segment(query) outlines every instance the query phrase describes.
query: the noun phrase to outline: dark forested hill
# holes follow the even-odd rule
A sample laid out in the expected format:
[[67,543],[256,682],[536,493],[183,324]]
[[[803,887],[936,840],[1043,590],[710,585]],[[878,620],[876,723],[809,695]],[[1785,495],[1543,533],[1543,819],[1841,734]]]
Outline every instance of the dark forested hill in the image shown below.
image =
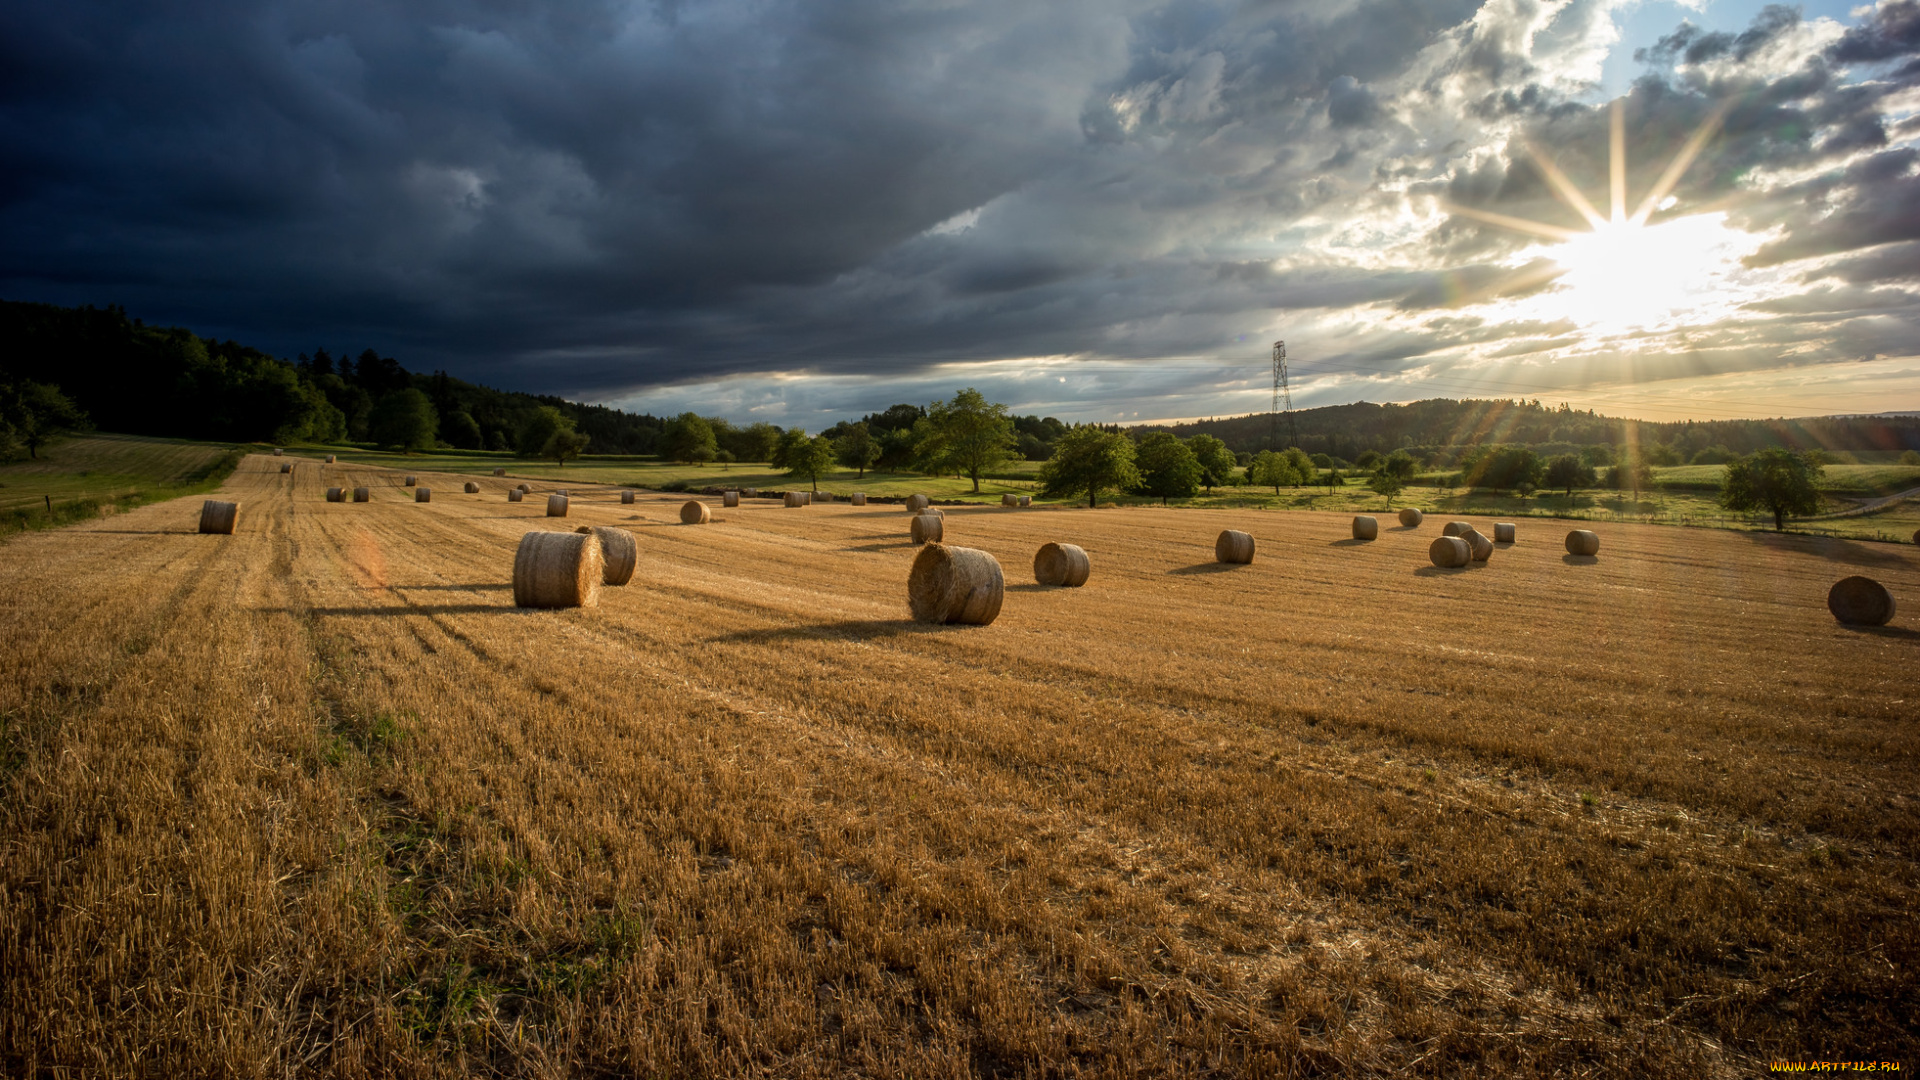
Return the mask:
[[367,349],[356,358],[332,358],[324,349],[290,362],[233,341],[206,340],[183,328],[147,326],[118,307],[65,309],[49,305],[0,301],[0,380],[19,379],[59,386],[104,431],[192,438],[270,442],[364,440],[374,405],[385,395],[411,389],[428,394],[438,415],[440,440],[465,449],[512,449],[528,415],[549,405],[572,417],[578,429],[591,437],[590,453],[651,453],[662,426],[659,419],[553,397],[495,390],[441,374],[410,373],[398,362]]

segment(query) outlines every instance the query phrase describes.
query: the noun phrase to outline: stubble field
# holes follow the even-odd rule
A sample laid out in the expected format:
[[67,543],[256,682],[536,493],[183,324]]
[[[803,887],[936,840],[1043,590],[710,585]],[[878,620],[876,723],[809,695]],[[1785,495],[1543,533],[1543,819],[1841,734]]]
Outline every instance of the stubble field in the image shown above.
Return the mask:
[[[503,497],[508,481],[424,474],[435,501],[418,506],[389,470],[301,462],[290,482],[258,454],[223,489],[244,504],[237,536],[194,535],[199,499],[161,504],[0,545],[0,1071],[9,1075],[463,1076],[1748,1075],[1774,1059],[1919,1061],[1920,569],[1912,547],[1630,525],[1606,526],[1597,562],[1565,558],[1562,526],[1531,522],[1481,570],[1435,571],[1424,554],[1441,521],[1352,543],[1345,515],[1217,510],[950,510],[947,540],[995,553],[1010,582],[1004,612],[991,627],[925,627],[906,621],[907,516],[895,507],[718,508],[709,526],[677,525],[678,499],[580,489],[567,520]],[[586,523],[631,527],[642,551],[634,581],[584,611],[516,611],[507,583],[521,533]],[[1887,582],[1905,608],[1890,628],[1849,631],[1824,611],[1827,586],[1853,572]],[[1031,585],[1032,552],[1048,539],[1083,545],[1094,576],[1079,590]],[[1254,565],[1215,565],[1212,538],[1228,526],[1258,537]],[[372,484],[372,504],[324,503],[325,485]]]

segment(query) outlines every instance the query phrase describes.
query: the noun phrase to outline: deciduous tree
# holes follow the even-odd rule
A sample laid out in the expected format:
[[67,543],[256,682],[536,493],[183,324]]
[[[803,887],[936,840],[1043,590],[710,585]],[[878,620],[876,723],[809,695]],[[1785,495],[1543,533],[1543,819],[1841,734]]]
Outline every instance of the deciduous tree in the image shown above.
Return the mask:
[[1055,442],[1053,452],[1040,471],[1042,493],[1048,497],[1076,496],[1083,491],[1087,494],[1089,507],[1096,506],[1098,495],[1103,491],[1128,489],[1138,484],[1139,474],[1135,464],[1135,446],[1125,435],[1088,425],[1070,430]]
[[1721,497],[1722,505],[1736,511],[1766,510],[1774,515],[1777,532],[1783,530],[1785,515],[1803,516],[1817,512],[1822,504],[1816,485],[1824,466],[1810,454],[1775,447],[1761,450],[1727,464]]

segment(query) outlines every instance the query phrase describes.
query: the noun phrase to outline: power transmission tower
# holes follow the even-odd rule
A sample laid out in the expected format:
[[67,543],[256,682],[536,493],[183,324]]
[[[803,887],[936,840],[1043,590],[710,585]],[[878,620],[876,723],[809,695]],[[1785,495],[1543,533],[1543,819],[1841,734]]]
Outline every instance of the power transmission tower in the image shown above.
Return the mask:
[[1284,402],[1289,434],[1289,446],[1297,445],[1297,430],[1292,411],[1288,374],[1287,349],[1284,341],[1276,341],[1273,346],[1272,355],[1273,390],[1270,425],[1269,446],[1276,449],[1278,428]]

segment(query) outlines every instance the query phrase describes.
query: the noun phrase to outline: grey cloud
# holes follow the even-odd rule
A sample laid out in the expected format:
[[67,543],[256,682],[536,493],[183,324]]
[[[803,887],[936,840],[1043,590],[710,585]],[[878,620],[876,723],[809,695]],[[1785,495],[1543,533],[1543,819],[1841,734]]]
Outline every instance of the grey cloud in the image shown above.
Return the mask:
[[1335,127],[1361,127],[1370,126],[1378,121],[1384,112],[1381,104],[1370,89],[1351,76],[1343,75],[1334,80],[1329,88],[1327,112],[1330,123]]
[[1920,51],[1920,3],[1915,0],[1894,0],[1875,9],[1866,24],[1850,28],[1828,51],[1833,60],[1844,63],[1880,61]]

